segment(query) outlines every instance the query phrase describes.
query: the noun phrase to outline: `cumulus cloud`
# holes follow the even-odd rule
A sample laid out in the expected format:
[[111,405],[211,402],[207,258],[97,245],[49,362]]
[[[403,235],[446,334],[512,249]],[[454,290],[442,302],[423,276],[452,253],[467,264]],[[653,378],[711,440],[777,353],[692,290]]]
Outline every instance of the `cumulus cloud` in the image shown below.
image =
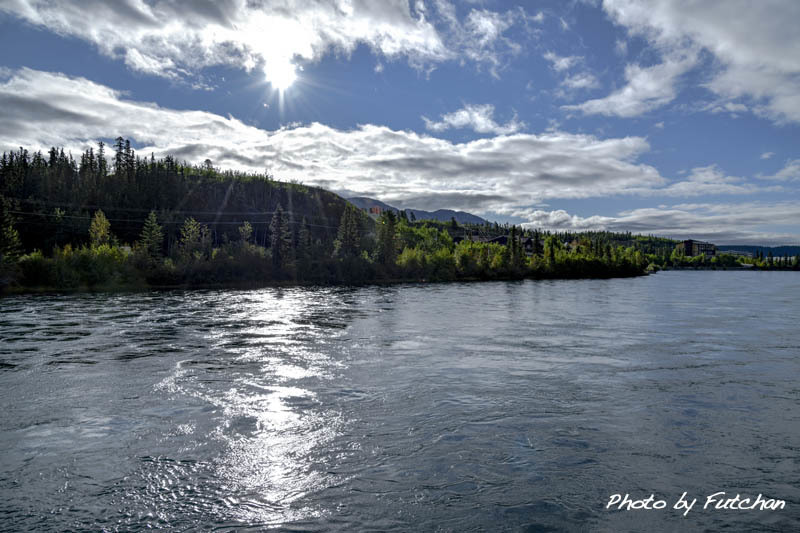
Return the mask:
[[728,176],[716,165],[693,168],[685,180],[677,182],[657,191],[659,195],[688,197],[693,196],[727,194],[751,194],[759,191],[758,187],[748,183],[744,178]]
[[642,137],[605,138],[554,131],[537,135],[517,133],[459,143],[368,123],[351,130],[341,130],[315,123],[268,131],[247,125],[236,119],[207,112],[166,109],[151,103],[128,100],[120,91],[79,78],[21,68],[0,86],[0,148],[65,146],[76,154],[100,139],[120,135],[133,139],[140,153],[173,154],[197,163],[209,157],[217,166],[255,171],[268,169],[281,179],[295,179],[339,191],[368,195],[403,204],[415,200],[415,207],[470,209],[480,212],[507,212],[516,207],[536,204],[547,198],[583,198],[651,190],[668,184],[654,167],[636,161],[650,146]]
[[570,214],[563,210],[534,210],[525,214],[530,221],[525,226],[555,230],[604,230],[658,235],[678,239],[692,238],[706,240],[719,244],[763,244],[780,245],[800,243],[800,235],[773,230],[777,219],[781,224],[797,227],[800,223],[800,206],[793,202],[781,202],[770,204],[755,202],[734,204],[681,204],[669,207],[643,208],[622,212],[614,216],[595,216],[583,217]]
[[562,106],[562,110],[579,111],[585,114],[599,114],[607,116],[630,117],[637,116],[662,106],[674,100],[678,92],[677,86],[680,78],[697,64],[697,53],[692,50],[685,50],[666,58],[664,62],[652,66],[644,67],[634,64],[628,64],[625,69],[626,85],[603,98],[589,100],[580,104]]
[[[101,139],[120,135],[133,139],[140,154],[172,155],[198,163],[209,157],[216,166],[254,171],[269,170],[281,179],[295,179],[346,194],[375,196],[394,204],[425,209],[449,208],[522,217],[531,225],[558,228],[608,229],[704,238],[714,241],[790,242],[789,236],[763,230],[764,224],[800,225],[797,203],[692,205],[640,209],[612,216],[581,217],[557,210],[549,211],[531,207],[557,199],[601,197],[627,194],[694,197],[699,195],[748,193],[756,190],[742,178],[728,176],[715,166],[695,168],[679,182],[668,183],[655,168],[637,161],[650,147],[642,137],[600,139],[595,136],[552,131],[537,135],[516,133],[460,143],[367,123],[351,130],[340,130],[318,123],[295,125],[268,132],[232,118],[202,111],[175,110],[129,99],[121,92],[85,79],[21,68],[0,79],[0,150],[62,146],[76,154]],[[783,181],[800,179],[800,160],[791,160],[776,175],[760,177]]]
[[454,128],[470,128],[479,133],[490,133],[504,135],[515,133],[524,128],[525,124],[517,119],[516,115],[504,125],[499,124],[493,119],[495,108],[490,104],[476,105],[468,104],[461,109],[454,112],[442,115],[440,121],[432,121],[426,117],[422,117],[427,129],[435,132],[439,132]]
[[[800,181],[800,159],[788,160],[784,167],[776,173],[772,175],[764,175],[762,174],[758,176],[760,179],[780,181]],[[763,155],[761,159],[765,159]]]
[[[644,37],[658,50],[668,56],[698,46],[714,55],[716,69],[706,87],[724,100],[729,101],[742,98],[752,101],[751,110],[776,122],[800,122],[800,34],[797,30],[797,22],[800,18],[800,3],[791,0],[763,2],[753,2],[746,0],[724,0],[696,2],[689,0],[604,0],[603,7],[615,22],[627,28],[630,33]],[[662,85],[673,86],[672,90],[664,88],[652,104],[663,104],[674,98],[674,86],[678,76],[674,68]],[[602,112],[606,107],[597,104],[587,107],[587,111]],[[692,63],[683,63],[684,70],[691,67]],[[647,111],[647,106],[632,108]]]
[[206,66],[227,65],[246,69],[263,68],[267,78],[277,82],[299,63],[316,61],[330,53],[350,55],[358,45],[367,45],[380,59],[406,58],[412,66],[429,70],[442,61],[459,60],[485,65],[496,77],[506,55],[519,53],[521,46],[505,34],[515,24],[526,26],[542,22],[543,17],[528,15],[523,8],[500,12],[473,8],[460,20],[449,0],[434,0],[438,9],[429,9],[423,1],[393,0],[223,0],[120,0],[112,3],[102,0],[62,0],[55,2],[32,0],[8,0],[0,4],[0,11],[62,35],[76,37],[94,44],[102,54],[122,60],[133,70],[174,79],[192,78]]
[[760,159],[764,160],[769,159],[776,154],[773,152],[769,152],[769,151],[761,154]]

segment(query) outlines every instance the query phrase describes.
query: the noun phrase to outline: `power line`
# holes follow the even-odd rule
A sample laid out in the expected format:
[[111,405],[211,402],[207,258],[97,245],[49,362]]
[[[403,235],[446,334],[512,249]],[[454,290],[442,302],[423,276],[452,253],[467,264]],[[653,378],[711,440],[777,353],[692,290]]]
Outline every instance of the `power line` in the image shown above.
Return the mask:
[[[65,218],[83,220],[92,220],[91,216],[64,215],[60,215],[41,213],[33,213],[18,211],[8,210],[7,213],[26,216],[52,217],[57,218]],[[229,221],[221,221],[217,222],[211,221],[197,221],[200,223],[208,225],[241,225],[245,222],[252,224],[270,224],[271,220],[255,221],[249,220]],[[144,222],[137,219],[128,219],[108,218],[109,222],[116,222],[134,224],[140,224]],[[318,224],[306,223],[307,226],[338,229],[338,226],[324,225]],[[160,225],[181,225],[185,222],[173,221],[163,221]],[[286,223],[293,224],[303,224],[302,221],[290,220]],[[57,221],[50,222],[44,221],[44,223],[54,225],[59,225]],[[287,214],[292,214],[289,212],[283,212]]]
[[[54,202],[49,202],[41,200],[24,199],[6,196],[5,198],[9,200],[51,207],[63,207],[75,210],[89,210],[118,211],[141,212],[148,213],[152,211],[157,211],[154,209],[106,206],[86,205],[78,205],[66,203]],[[235,212],[213,211],[188,211],[160,209],[169,214],[226,216],[231,215],[243,216],[252,215],[256,216],[261,215],[272,215],[277,211]],[[283,210],[287,214],[294,214],[292,211]]]

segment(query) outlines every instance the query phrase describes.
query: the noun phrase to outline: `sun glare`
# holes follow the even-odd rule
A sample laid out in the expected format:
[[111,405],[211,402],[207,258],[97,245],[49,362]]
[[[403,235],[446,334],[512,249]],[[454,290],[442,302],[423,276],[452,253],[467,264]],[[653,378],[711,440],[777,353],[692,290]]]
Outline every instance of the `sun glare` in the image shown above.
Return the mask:
[[271,64],[268,64],[265,72],[267,81],[271,84],[273,88],[281,92],[286,91],[293,83],[297,79],[296,68],[291,62],[288,61],[284,62],[275,62]]

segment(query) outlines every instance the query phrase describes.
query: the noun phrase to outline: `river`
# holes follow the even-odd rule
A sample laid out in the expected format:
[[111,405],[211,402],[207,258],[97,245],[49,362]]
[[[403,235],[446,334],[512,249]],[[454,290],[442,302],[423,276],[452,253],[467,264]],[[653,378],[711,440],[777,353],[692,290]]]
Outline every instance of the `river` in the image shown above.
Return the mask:
[[[292,288],[16,296],[0,299],[0,527],[3,531],[197,529],[337,531],[567,531],[800,530],[800,487],[797,483],[800,440],[800,276],[792,272],[670,272],[629,279],[463,283],[351,288]],[[786,507],[778,510],[703,509],[708,494],[783,499]],[[607,510],[612,493],[666,501],[665,510]],[[684,492],[699,503],[685,515],[671,507]]]

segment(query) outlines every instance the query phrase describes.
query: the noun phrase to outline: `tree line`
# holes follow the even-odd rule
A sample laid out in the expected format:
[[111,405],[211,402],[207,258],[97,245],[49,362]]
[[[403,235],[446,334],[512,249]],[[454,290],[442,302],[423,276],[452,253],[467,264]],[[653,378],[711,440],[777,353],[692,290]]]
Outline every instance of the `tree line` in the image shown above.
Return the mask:
[[[649,258],[646,247],[658,244],[652,239],[637,244],[638,236],[600,232],[554,233],[504,225],[464,225],[417,220],[385,211],[377,221],[329,191],[296,183],[280,182],[270,175],[220,171],[208,160],[202,165],[181,164],[173,158],[140,157],[126,140],[117,138],[110,158],[103,143],[82,153],[78,159],[54,147],[46,154],[19,149],[0,158],[0,285],[7,287],[101,287],[207,285],[236,283],[297,282],[326,284],[413,280],[512,279],[528,277],[605,277],[643,274]],[[492,242],[492,236],[504,236],[504,243]]]

